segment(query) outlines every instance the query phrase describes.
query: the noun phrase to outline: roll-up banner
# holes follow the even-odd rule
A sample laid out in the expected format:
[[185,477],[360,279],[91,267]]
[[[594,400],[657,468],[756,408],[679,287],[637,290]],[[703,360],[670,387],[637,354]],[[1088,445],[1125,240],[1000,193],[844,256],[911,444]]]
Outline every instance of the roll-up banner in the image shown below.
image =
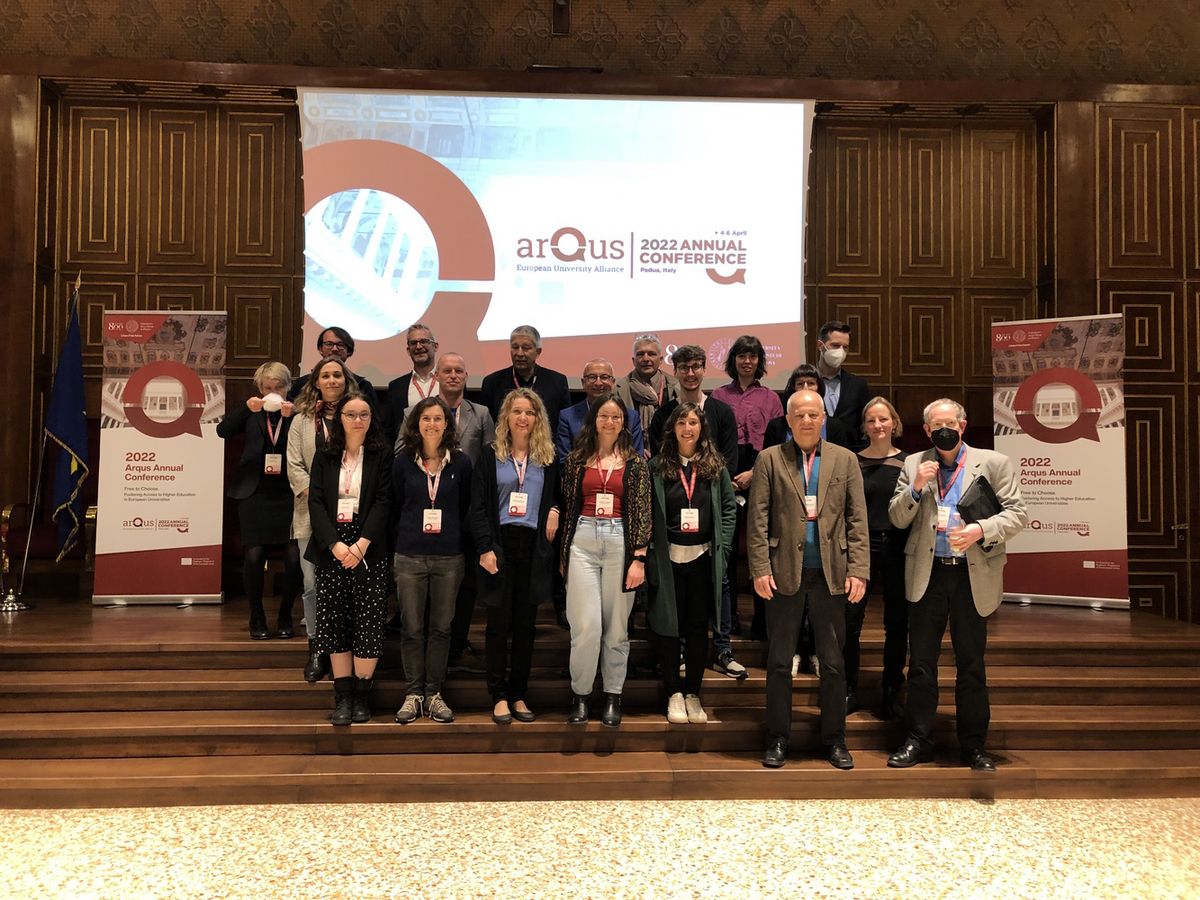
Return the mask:
[[103,379],[94,604],[185,604],[221,602],[221,564],[224,448],[215,428],[225,409],[224,367],[226,340],[225,312],[180,312],[112,311],[103,316],[104,375]]
[[1005,598],[1010,600],[1121,608],[1129,607],[1125,471],[1125,408],[1123,392],[1124,318],[1118,315],[995,323],[992,327],[994,391],[994,447],[1012,459],[1029,516],[1028,527],[1010,542],[1004,577]]

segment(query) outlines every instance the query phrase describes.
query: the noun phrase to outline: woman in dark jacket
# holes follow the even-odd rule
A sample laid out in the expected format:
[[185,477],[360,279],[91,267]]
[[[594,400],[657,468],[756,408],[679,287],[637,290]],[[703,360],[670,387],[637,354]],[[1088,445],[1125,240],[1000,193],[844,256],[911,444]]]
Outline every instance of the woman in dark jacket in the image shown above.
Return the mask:
[[270,550],[280,550],[284,565],[280,606],[278,611],[276,637],[289,640],[294,635],[292,610],[301,585],[300,555],[291,528],[293,499],[284,463],[293,408],[285,398],[292,376],[281,362],[267,362],[255,371],[254,382],[259,394],[232,410],[217,426],[217,434],[224,440],[244,432],[245,439],[240,460],[227,496],[238,501],[239,530],[244,553],[243,576],[249,607],[249,634],[253,640],[271,638],[263,605],[264,564]]
[[308,498],[312,535],[305,553],[316,569],[317,644],[320,652],[329,654],[334,678],[334,711],[330,720],[335,726],[370,721],[370,696],[376,664],[383,648],[388,570],[388,524],[390,511],[392,454],[367,399],[347,395],[338,403],[325,449],[313,457]]
[[[552,544],[559,524],[559,512],[554,503],[558,472],[546,411],[537,394],[528,388],[517,388],[507,395],[498,413],[495,444],[485,445],[474,471],[470,524],[482,572],[477,583],[479,601],[487,608],[486,649],[488,687],[494,703],[493,720],[498,724],[535,721],[535,716],[525,702],[532,659],[536,612],[540,600],[551,595],[554,552]],[[507,679],[508,640],[511,635],[511,667]]]
[[[708,645],[707,625],[720,614],[723,580],[736,526],[736,505],[730,477],[724,459],[710,440],[702,407],[691,402],[679,404],[666,423],[660,453],[650,461],[653,490],[654,523],[647,574],[650,587],[648,615],[651,628],[659,636],[660,660],[667,697],[668,722],[702,724],[708,721],[699,696]],[[681,637],[685,639],[685,675],[681,682],[679,673]]]

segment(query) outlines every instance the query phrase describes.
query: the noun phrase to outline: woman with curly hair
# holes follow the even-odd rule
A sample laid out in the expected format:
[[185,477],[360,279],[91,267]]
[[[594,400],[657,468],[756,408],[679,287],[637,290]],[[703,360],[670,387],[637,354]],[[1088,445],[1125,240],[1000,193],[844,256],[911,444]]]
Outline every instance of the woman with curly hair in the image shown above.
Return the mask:
[[564,463],[561,481],[565,529],[561,562],[567,590],[566,611],[571,637],[569,666],[574,697],[567,722],[580,725],[588,721],[588,703],[600,658],[605,702],[601,722],[613,728],[621,723],[621,698],[629,654],[628,621],[635,590],[642,584],[651,528],[649,471],[633,447],[624,406],[613,392],[595,398],[573,450]]
[[[558,471],[546,411],[538,395],[529,388],[518,388],[506,395],[498,414],[495,443],[484,446],[474,472],[470,524],[483,573],[478,584],[480,602],[487,608],[486,655],[488,688],[494,703],[493,720],[498,724],[536,720],[525,701],[532,660],[536,613],[540,600],[551,595],[554,558],[553,541],[558,528],[560,512],[554,502]],[[506,665],[509,661],[508,640],[511,635],[511,660],[506,679]]]
[[[650,626],[659,637],[660,659],[667,699],[667,720],[672,723],[706,724],[707,716],[698,697],[707,656],[709,619],[716,621],[720,611],[723,579],[732,544],[736,520],[736,507],[731,479],[722,456],[711,442],[702,407],[687,401],[676,408],[667,421],[660,453],[650,461],[654,504],[654,523],[648,577],[651,587],[648,614]],[[681,638],[685,639],[685,676],[679,677]]]
[[[407,683],[405,699],[395,718],[398,723],[407,724],[424,715],[439,723],[453,722],[454,714],[442,696],[450,647],[450,632],[458,592],[464,576],[464,538],[472,475],[471,459],[458,449],[453,414],[440,396],[419,400],[405,419],[393,469],[393,499],[396,516],[396,535],[393,568],[400,606],[402,633],[401,656]],[[426,636],[426,609],[428,605],[428,632]]]

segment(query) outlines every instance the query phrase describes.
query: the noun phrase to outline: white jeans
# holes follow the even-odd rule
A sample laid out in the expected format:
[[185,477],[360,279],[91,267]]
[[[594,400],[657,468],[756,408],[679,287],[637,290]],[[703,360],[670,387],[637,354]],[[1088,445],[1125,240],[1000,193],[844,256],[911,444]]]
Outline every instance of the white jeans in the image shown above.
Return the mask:
[[635,593],[623,591],[626,575],[623,522],[619,519],[580,517],[571,545],[566,588],[566,611],[571,637],[569,670],[573,692],[578,695],[590,695],[599,663],[601,667],[604,692],[619,695],[623,689],[629,652],[628,621]]

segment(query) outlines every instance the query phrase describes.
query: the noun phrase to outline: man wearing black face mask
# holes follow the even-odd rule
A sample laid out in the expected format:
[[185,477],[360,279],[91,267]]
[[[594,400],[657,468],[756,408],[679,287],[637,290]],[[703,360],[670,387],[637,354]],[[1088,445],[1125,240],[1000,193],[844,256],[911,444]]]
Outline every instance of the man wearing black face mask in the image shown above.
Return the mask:
[[[1025,527],[1027,516],[1012,462],[1001,453],[969,447],[961,440],[967,423],[963,406],[952,400],[941,398],[924,409],[924,429],[935,448],[907,458],[889,506],[889,519],[898,528],[912,527],[906,550],[905,585],[909,602],[910,658],[906,720],[909,736],[887,762],[890,767],[904,768],[933,760],[932,728],[938,701],[938,657],[948,621],[956,661],[956,726],[962,763],[977,771],[995,772],[995,763],[984,751],[990,715],[984,658],[988,617],[1001,605],[1006,542]],[[974,483],[984,478],[994,493],[999,508],[969,524],[963,521],[958,506]],[[978,495],[984,486],[980,481],[974,493]]]

